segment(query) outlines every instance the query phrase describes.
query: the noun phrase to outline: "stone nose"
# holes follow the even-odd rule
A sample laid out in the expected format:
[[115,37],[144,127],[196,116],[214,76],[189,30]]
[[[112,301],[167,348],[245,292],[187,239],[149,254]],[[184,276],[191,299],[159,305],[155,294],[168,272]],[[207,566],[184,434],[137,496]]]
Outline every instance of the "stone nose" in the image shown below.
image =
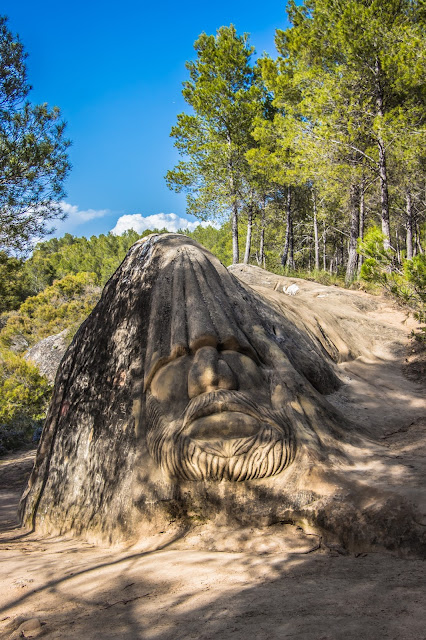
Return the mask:
[[194,397],[201,394],[219,389],[236,390],[238,386],[237,378],[226,362],[221,358],[219,353],[216,348],[210,346],[206,346],[198,349],[195,354],[189,373],[188,380],[188,394],[190,398]]

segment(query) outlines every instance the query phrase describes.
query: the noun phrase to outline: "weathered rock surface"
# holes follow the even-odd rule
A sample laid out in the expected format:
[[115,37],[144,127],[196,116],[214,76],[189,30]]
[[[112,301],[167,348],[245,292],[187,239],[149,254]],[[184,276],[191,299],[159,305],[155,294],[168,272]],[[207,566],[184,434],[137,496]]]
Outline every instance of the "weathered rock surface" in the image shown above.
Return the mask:
[[[406,493],[408,465],[393,460],[382,441],[392,423],[391,406],[380,383],[380,359],[388,366],[385,356],[375,352],[375,336],[387,333],[390,343],[402,340],[401,330],[376,318],[377,306],[370,296],[298,281],[298,296],[286,296],[281,289],[293,283],[253,267],[235,267],[237,278],[196,242],[176,234],[154,235],[136,244],[105,288],[99,303],[77,333],[61,365],[33,473],[21,503],[23,522],[42,531],[72,531],[115,541],[124,538],[134,540],[150,532],[208,522],[229,526],[262,526],[280,522],[296,522],[327,537],[328,543],[356,550],[380,547],[424,554],[426,547],[422,497],[417,477],[411,472],[412,492]],[[365,418],[365,406],[349,403],[350,377],[371,363],[378,371],[374,402],[383,402],[384,418],[375,423]],[[425,408],[420,393],[406,417],[418,423]]]
[[24,357],[37,365],[41,373],[46,376],[51,383],[54,382],[57,370],[64,355],[69,345],[69,341],[67,338],[70,330],[66,329],[58,334],[47,337],[36,344],[27,351]]

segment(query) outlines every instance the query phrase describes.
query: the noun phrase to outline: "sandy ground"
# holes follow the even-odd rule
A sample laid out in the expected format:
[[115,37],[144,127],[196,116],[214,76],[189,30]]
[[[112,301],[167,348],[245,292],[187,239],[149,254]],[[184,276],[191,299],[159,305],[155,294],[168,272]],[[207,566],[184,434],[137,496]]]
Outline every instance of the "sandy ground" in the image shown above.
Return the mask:
[[[37,637],[44,636],[50,639],[116,640],[163,640],[229,638],[241,640],[251,637],[260,640],[295,638],[306,640],[380,640],[424,640],[426,636],[426,618],[425,563],[415,559],[404,559],[385,553],[346,555],[343,550],[323,547],[316,538],[286,524],[272,531],[247,531],[253,549],[237,552],[231,550],[238,541],[220,536],[222,550],[211,551],[193,548],[202,545],[196,531],[186,538],[165,534],[145,543],[153,550],[100,548],[82,541],[62,538],[40,538],[15,528],[12,512],[2,511],[0,620],[1,638]],[[34,452],[22,452],[2,463],[2,471],[7,464],[9,480],[22,481],[30,468]],[[39,619],[40,627],[34,631],[25,631],[23,620]],[[15,507],[19,491],[8,489],[8,505]],[[281,543],[278,550],[268,553],[268,541]]]
[[[339,546],[327,546],[317,535],[309,535],[291,524],[275,525],[266,529],[214,530],[200,527],[187,532],[168,531],[131,548],[110,548],[95,546],[79,539],[43,538],[17,528],[16,507],[32,465],[35,451],[22,451],[0,460],[0,637],[10,639],[45,636],[50,639],[116,640],[243,639],[269,640],[295,638],[302,640],[426,640],[426,562],[383,552],[349,554]],[[381,475],[398,490],[411,494],[421,506],[426,474],[425,400],[419,376],[424,369],[424,358],[405,336],[405,346],[392,349],[378,342],[373,359],[360,358],[340,365],[345,385],[329,399],[354,421],[374,427],[376,438],[386,446],[382,463],[391,465],[392,472]],[[384,303],[374,313],[380,314],[380,319],[407,336],[410,328],[405,315]],[[426,527],[426,506],[423,502],[424,523]]]

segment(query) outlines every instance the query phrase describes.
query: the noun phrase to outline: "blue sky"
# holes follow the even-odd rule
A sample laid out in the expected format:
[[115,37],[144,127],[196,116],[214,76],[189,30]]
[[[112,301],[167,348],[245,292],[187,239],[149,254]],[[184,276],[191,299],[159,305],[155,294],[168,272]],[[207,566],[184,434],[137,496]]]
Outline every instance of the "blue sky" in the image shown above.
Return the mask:
[[[114,4],[92,0],[70,2],[22,0],[2,0],[0,12],[9,17],[9,29],[19,35],[29,56],[27,62],[30,82],[34,88],[30,95],[31,102],[45,102],[59,106],[67,123],[67,133],[72,142],[70,156],[73,168],[66,182],[68,221],[58,224],[57,236],[68,232],[87,236],[108,232],[114,228],[122,230],[134,221],[141,227],[163,221],[180,226],[179,218],[185,218],[185,196],[169,191],[163,176],[179,159],[169,134],[178,113],[187,109],[181,94],[181,84],[187,77],[185,61],[194,58],[193,43],[201,32],[214,33],[221,26],[233,23],[239,33],[248,32],[259,56],[264,51],[275,56],[274,33],[276,28],[287,28],[285,2],[281,0],[217,0],[213,3],[185,2],[137,2],[126,0]],[[139,213],[139,218],[128,218]],[[166,217],[175,213],[175,219]]]

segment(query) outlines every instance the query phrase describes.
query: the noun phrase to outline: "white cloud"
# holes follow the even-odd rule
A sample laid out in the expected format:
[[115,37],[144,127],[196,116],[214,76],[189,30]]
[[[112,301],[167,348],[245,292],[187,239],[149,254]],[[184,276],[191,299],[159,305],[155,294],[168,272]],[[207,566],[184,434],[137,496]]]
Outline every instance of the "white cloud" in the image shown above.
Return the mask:
[[111,212],[107,209],[97,210],[92,209],[84,210],[80,210],[77,205],[72,205],[61,200],[60,204],[62,211],[67,214],[68,218],[67,217],[68,222],[75,224],[80,224],[97,218],[101,218]]
[[188,229],[192,232],[198,225],[207,226],[212,223],[198,221],[192,222],[173,213],[166,214],[162,213],[146,216],[138,213],[130,215],[124,215],[119,218],[115,226],[111,231],[114,235],[120,235],[127,230],[132,229],[141,234],[145,230],[161,229],[165,228],[170,232],[175,232],[181,229]]

